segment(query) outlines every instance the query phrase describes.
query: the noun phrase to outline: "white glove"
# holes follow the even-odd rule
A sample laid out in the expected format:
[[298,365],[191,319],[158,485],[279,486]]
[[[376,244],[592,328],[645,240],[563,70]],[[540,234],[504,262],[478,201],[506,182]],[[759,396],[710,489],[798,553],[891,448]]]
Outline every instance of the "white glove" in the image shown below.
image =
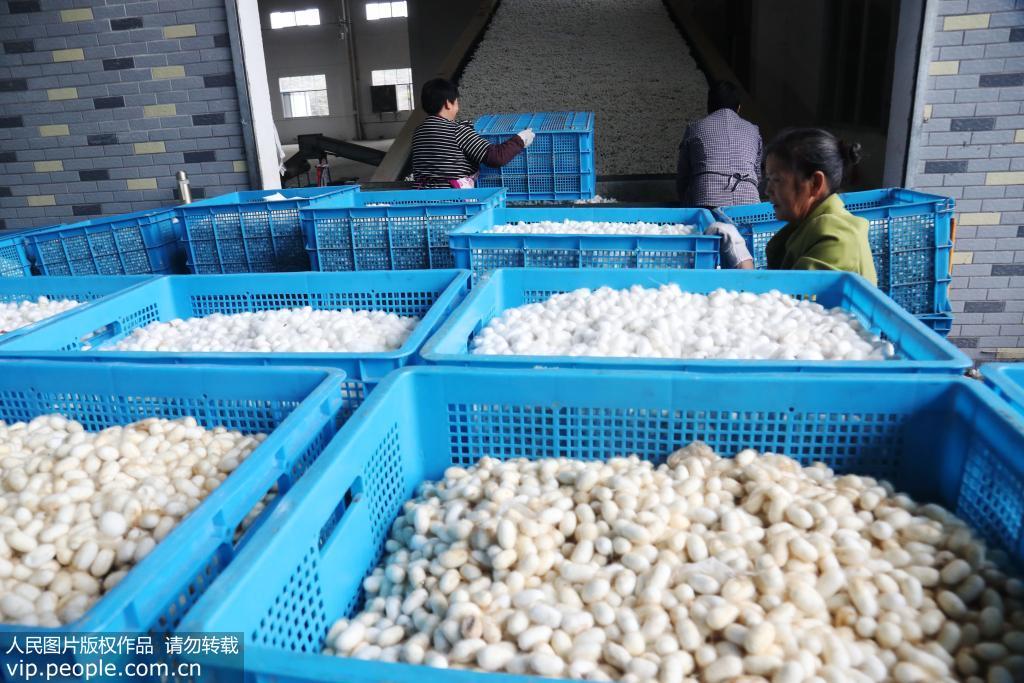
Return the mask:
[[745,261],[752,261],[753,259],[746,245],[745,241],[734,225],[717,221],[704,230],[704,235],[718,235],[722,237],[720,249],[721,265],[722,269],[734,269],[738,267]]
[[531,128],[528,128],[516,134],[522,139],[524,144],[524,148],[530,146],[534,140],[535,135]]

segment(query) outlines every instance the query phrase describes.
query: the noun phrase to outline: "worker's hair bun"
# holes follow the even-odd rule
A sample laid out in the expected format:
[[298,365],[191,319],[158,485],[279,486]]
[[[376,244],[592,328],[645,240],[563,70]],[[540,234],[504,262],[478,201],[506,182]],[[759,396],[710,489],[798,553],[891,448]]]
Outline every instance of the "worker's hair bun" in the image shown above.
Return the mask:
[[850,166],[858,165],[862,158],[862,145],[858,142],[850,143],[840,140],[839,145],[840,152],[845,163]]

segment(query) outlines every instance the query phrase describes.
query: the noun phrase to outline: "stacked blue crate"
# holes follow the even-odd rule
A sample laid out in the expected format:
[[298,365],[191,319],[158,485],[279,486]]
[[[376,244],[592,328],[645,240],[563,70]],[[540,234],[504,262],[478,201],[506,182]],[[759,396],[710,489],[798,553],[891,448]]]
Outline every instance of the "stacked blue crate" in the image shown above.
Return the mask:
[[183,240],[186,249],[189,271],[199,274],[214,274],[256,272],[285,272],[310,270],[299,217],[299,210],[314,199],[333,197],[344,203],[357,193],[358,185],[336,187],[287,188],[280,190],[236,192],[177,207],[183,223]]
[[29,258],[42,275],[97,275],[170,274],[186,272],[180,241],[180,222],[174,209],[157,209],[89,220],[82,222],[27,231],[14,237],[23,242]]
[[478,187],[504,187],[508,192],[508,201],[570,201],[592,198],[596,192],[594,133],[594,114],[590,112],[556,112],[550,113],[499,114],[483,116],[475,124],[476,131],[493,144],[501,143],[520,131],[529,128],[535,133],[534,142],[504,167],[496,168],[481,165]]
[[[472,270],[475,279],[496,268],[519,267],[582,268],[659,268],[714,269],[719,265],[719,236],[701,234],[715,220],[709,211],[701,209],[673,209],[581,208],[513,208],[488,211],[472,218],[451,234],[450,243],[457,267]],[[695,227],[692,235],[539,234],[495,233],[492,228],[499,225],[548,221],[561,222],[568,221],[601,221],[685,224]]]
[[[951,321],[948,291],[951,279],[950,270],[953,241],[953,219],[954,199],[898,188],[885,189],[846,193],[840,195],[849,211],[869,221],[869,240],[877,271],[879,288],[907,310],[917,316],[927,316],[922,320],[938,332],[948,334]],[[778,219],[770,202],[721,208],[719,212],[736,225],[754,256],[756,269],[766,268],[765,245],[786,223]]]
[[0,278],[23,278],[32,276],[31,262],[29,258],[23,240],[18,236],[11,235],[0,240]]
[[441,269],[454,267],[454,259],[449,244],[449,234],[471,217],[489,209],[505,206],[505,190],[498,188],[491,189],[384,191],[360,192],[340,197],[328,197],[311,202],[299,212],[312,270],[326,272],[341,271]]

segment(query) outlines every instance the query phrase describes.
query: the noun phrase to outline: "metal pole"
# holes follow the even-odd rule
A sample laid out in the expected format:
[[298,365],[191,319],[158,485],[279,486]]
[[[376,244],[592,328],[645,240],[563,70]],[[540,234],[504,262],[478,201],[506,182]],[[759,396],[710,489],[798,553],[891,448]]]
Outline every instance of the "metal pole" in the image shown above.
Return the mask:
[[349,59],[349,65],[353,112],[355,127],[355,132],[357,139],[361,140],[365,139],[365,132],[360,109],[360,95],[358,62],[353,19],[351,13],[351,8],[347,0],[340,0],[341,17],[340,22],[342,26],[341,30],[343,34],[342,39],[346,41]]
[[182,203],[186,204],[190,204],[192,201],[190,186],[186,171],[178,171],[176,176],[179,192]]

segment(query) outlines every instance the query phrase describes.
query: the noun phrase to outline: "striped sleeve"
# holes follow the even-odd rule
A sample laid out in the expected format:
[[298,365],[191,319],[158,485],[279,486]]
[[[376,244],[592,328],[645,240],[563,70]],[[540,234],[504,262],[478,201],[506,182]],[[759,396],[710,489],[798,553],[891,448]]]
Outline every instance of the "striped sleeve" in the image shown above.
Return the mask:
[[460,148],[468,159],[477,164],[483,163],[490,143],[476,132],[471,125],[460,125],[456,127],[456,140]]

